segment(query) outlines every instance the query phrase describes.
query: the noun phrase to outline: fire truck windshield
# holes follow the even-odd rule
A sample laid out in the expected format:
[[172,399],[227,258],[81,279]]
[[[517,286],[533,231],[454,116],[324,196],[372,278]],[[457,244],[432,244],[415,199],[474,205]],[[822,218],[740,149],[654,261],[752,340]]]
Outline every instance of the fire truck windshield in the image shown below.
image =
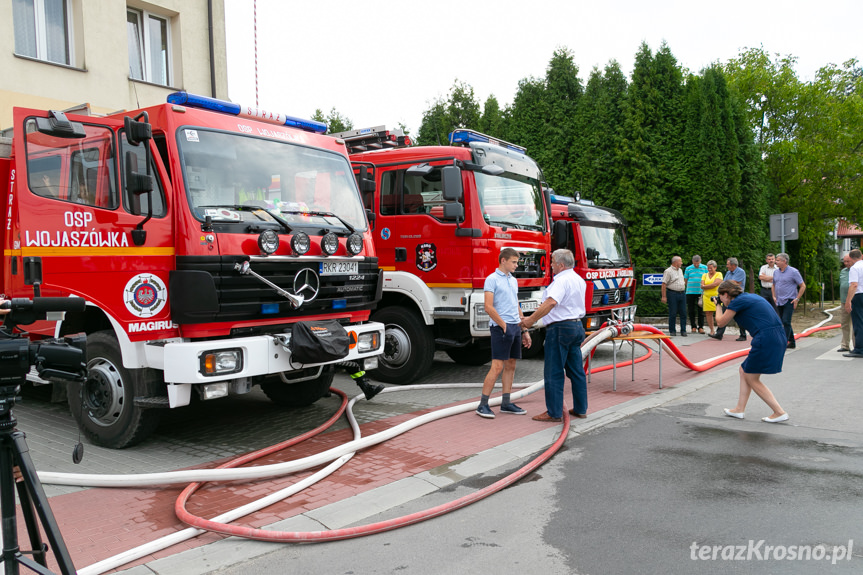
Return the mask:
[[496,177],[478,171],[474,173],[481,208],[484,220],[490,225],[542,231],[545,230],[544,204],[539,180],[508,173]]
[[589,268],[608,268],[630,266],[630,260],[625,238],[624,228],[620,227],[595,226],[583,223],[580,227],[582,234]]
[[335,152],[249,136],[189,127],[178,130],[178,142],[190,206],[194,214],[202,220],[209,215],[213,221],[233,222],[261,221],[264,210],[293,226],[311,225],[351,229],[362,232],[366,229],[366,219],[349,162],[345,157]]

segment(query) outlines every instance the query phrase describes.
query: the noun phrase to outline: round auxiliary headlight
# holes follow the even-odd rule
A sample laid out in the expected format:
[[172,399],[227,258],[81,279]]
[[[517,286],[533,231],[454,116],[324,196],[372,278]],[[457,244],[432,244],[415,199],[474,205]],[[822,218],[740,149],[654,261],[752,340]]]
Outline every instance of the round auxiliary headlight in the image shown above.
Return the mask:
[[329,232],[323,236],[321,240],[321,248],[324,253],[328,255],[333,255],[337,250],[339,245],[338,238],[333,232]]
[[291,248],[293,253],[297,255],[304,255],[310,250],[310,237],[304,232],[296,232],[291,239]]
[[358,255],[362,249],[363,245],[363,237],[357,233],[352,233],[348,238],[346,243],[348,252],[352,255]]
[[262,253],[269,255],[277,251],[279,244],[279,235],[273,230],[269,229],[261,232],[258,238],[258,244]]

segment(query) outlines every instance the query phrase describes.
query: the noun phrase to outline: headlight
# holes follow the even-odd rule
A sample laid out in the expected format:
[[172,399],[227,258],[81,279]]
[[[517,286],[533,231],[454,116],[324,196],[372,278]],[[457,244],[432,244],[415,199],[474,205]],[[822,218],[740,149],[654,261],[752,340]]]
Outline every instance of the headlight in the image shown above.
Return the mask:
[[352,255],[358,255],[362,249],[363,245],[363,238],[360,234],[354,233],[349,236],[346,243],[348,252]]
[[369,332],[358,335],[357,350],[359,352],[367,352],[377,350],[380,345],[379,332]]
[[310,237],[304,232],[296,232],[292,237],[290,242],[292,251],[295,255],[304,255],[310,250]]
[[327,255],[333,255],[337,250],[339,245],[338,238],[333,232],[329,232],[323,236],[321,240],[321,248],[323,252]]
[[268,229],[263,231],[259,234],[258,241],[259,248],[261,249],[262,253],[269,255],[277,251],[279,244],[279,235],[273,230]]
[[241,349],[237,348],[218,350],[204,352],[200,356],[200,366],[199,370],[202,375],[209,376],[222,375],[241,372],[243,368],[243,354]]

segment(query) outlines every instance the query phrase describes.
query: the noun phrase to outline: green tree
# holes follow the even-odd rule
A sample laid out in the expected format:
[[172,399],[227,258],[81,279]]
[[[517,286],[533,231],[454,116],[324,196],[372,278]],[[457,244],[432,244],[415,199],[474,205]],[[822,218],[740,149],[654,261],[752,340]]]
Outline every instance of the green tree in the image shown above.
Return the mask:
[[487,99],[483,107],[483,111],[479,125],[479,131],[491,136],[502,138],[504,118],[504,114],[500,107],[497,99],[494,95],[490,95]]
[[624,114],[624,109],[627,87],[627,81],[616,61],[612,61],[606,66],[604,75],[598,68],[594,68],[587,83],[580,107],[583,134],[581,142],[574,142],[571,157],[576,158],[582,167],[584,175],[579,186],[582,197],[592,200],[599,204],[613,207],[620,178],[619,164],[616,156],[620,152]]
[[750,127],[758,133],[757,143],[764,161],[766,176],[776,193],[772,213],[798,212],[800,240],[789,246],[791,252],[797,251],[798,268],[816,273],[818,252],[839,217],[858,223],[863,222],[863,84],[856,59],[839,66],[829,65],[822,68],[811,82],[802,82],[795,72],[796,59],[791,56],[771,56],[762,48],[746,50],[725,66],[732,88],[744,104],[744,116]]
[[313,120],[327,124],[328,129],[328,133],[338,133],[354,129],[352,122],[347,116],[344,116],[333,107],[328,115],[326,116],[320,108],[316,109],[312,117]]
[[416,141],[418,145],[426,146],[431,145],[442,145],[447,142],[448,128],[446,113],[447,104],[441,97],[432,102],[431,107],[424,112],[421,124],[418,130]]

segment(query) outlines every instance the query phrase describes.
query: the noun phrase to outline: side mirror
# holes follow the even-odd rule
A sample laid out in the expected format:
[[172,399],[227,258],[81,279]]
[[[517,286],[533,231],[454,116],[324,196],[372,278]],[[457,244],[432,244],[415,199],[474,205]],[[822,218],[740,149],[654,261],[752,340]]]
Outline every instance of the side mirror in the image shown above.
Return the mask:
[[369,171],[367,165],[360,165],[356,178],[361,194],[371,193],[375,192],[376,189],[374,176],[369,176]]
[[443,214],[445,219],[454,219],[458,222],[462,221],[464,217],[464,207],[461,203],[455,202],[448,202],[443,205]]
[[86,133],[83,124],[69,121],[64,113],[59,111],[50,110],[51,117],[47,118],[36,118],[36,127],[39,132],[55,137],[77,139],[86,137]]
[[442,195],[445,200],[456,201],[460,201],[463,197],[463,190],[461,174],[461,169],[455,166],[446,166],[441,169],[442,177]]
[[124,127],[126,138],[129,144],[135,146],[142,142],[146,142],[152,139],[152,129],[146,118],[144,122],[140,122],[130,117],[126,116],[124,119]]
[[141,174],[135,171],[137,164],[137,157],[132,151],[127,151],[125,158],[125,177],[126,189],[130,197],[134,199],[131,206],[131,210],[134,215],[141,215],[140,200],[140,195],[147,194],[148,215],[131,232],[132,239],[134,244],[139,246],[144,244],[146,240],[146,232],[143,228],[143,224],[147,222],[152,216],[152,197],[153,183],[151,174]]
[[482,167],[481,172],[484,174],[492,176],[498,176],[504,174],[505,170],[501,167],[495,164],[490,164]]
[[569,248],[570,228],[569,222],[560,220],[553,221],[552,230],[552,250]]
[[417,176],[425,176],[431,173],[434,168],[428,163],[421,164],[410,166],[406,171],[406,175]]

